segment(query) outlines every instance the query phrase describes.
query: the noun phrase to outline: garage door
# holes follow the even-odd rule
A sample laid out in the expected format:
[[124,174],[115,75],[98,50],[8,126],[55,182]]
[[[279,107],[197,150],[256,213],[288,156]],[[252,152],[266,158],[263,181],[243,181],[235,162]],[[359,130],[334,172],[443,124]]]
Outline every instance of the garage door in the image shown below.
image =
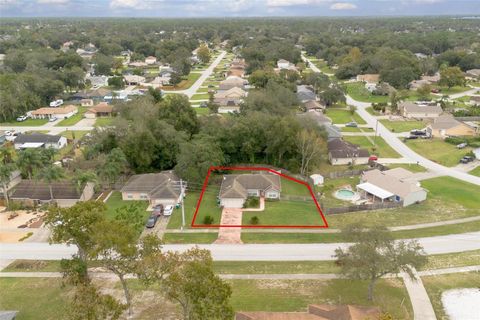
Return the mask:
[[243,206],[244,200],[242,199],[230,199],[226,198],[228,199],[221,199],[221,205],[226,208],[242,208]]

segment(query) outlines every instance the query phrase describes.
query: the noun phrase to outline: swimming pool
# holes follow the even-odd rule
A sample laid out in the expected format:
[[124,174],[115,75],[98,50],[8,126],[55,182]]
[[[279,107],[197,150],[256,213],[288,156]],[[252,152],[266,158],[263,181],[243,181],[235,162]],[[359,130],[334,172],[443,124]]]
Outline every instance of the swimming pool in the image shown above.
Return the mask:
[[356,198],[356,192],[355,192],[351,190],[345,189],[341,189],[337,191],[336,191],[335,195],[338,199],[347,200],[352,200],[355,196]]

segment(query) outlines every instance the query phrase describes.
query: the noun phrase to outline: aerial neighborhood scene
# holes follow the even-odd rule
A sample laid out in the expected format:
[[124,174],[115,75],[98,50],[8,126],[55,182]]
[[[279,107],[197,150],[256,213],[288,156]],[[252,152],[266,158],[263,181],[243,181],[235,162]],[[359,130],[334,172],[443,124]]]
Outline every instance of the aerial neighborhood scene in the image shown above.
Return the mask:
[[244,0],[240,1],[160,0],[0,0],[0,320],[98,320],[102,319],[231,320],[480,320],[480,3],[475,0]]

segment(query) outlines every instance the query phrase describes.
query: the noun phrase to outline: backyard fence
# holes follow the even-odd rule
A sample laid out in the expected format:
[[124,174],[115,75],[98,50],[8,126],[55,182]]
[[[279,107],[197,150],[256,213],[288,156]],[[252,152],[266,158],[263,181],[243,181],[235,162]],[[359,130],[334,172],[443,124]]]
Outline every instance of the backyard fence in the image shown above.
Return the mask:
[[322,207],[323,213],[326,214],[338,214],[352,212],[372,210],[385,209],[396,208],[404,206],[402,201],[399,202],[391,202],[367,204],[347,206],[343,207],[338,207],[332,208]]
[[380,171],[384,171],[389,169],[388,167],[379,163],[373,162],[372,161],[369,168],[359,169],[352,170],[338,171],[331,172],[326,175],[328,178],[333,179],[345,177],[358,176],[362,174],[364,172],[371,169],[379,169]]

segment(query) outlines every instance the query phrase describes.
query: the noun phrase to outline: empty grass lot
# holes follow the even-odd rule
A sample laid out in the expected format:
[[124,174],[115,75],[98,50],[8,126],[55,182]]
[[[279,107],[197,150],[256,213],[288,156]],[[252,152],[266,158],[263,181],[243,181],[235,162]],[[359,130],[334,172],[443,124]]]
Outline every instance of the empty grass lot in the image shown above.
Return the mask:
[[384,119],[379,121],[389,130],[393,132],[408,132],[415,129],[421,129],[425,128],[426,124],[422,121],[391,121]]
[[359,124],[363,124],[367,123],[355,112],[352,116],[352,114],[350,110],[344,109],[339,109],[331,108],[326,110],[326,116],[330,118],[334,124],[345,124],[349,122],[355,121]]
[[454,166],[458,164],[460,159],[473,149],[469,147],[462,149],[457,149],[455,145],[450,144],[441,139],[418,139],[416,140],[408,140],[406,144],[414,151],[423,156],[433,161],[445,166],[450,167]]
[[78,107],[78,112],[74,115],[69,118],[63,120],[56,124],[55,126],[70,126],[74,125],[78,122],[83,119],[84,115],[84,113],[89,109],[85,107]]
[[0,126],[42,126],[48,123],[48,119],[32,119],[30,118],[22,122],[13,121],[9,122],[0,123]]
[[[383,158],[398,158],[401,156],[387,144],[383,138],[379,137],[373,138],[375,137],[355,136],[345,136],[344,139],[345,140],[358,145],[363,148],[368,149],[371,153]],[[372,142],[375,142],[376,145],[374,150],[374,146]]]
[[347,94],[351,96],[354,100],[365,102],[376,103],[385,103],[389,101],[389,97],[387,96],[382,96],[374,95],[366,89],[364,83],[360,82],[354,82],[352,83],[346,83],[345,86]]
[[478,289],[480,282],[480,272],[470,272],[466,273],[460,273],[422,277],[422,281],[429,296],[438,319],[448,319],[448,318],[444,311],[441,299],[442,293],[451,289],[474,288]]

